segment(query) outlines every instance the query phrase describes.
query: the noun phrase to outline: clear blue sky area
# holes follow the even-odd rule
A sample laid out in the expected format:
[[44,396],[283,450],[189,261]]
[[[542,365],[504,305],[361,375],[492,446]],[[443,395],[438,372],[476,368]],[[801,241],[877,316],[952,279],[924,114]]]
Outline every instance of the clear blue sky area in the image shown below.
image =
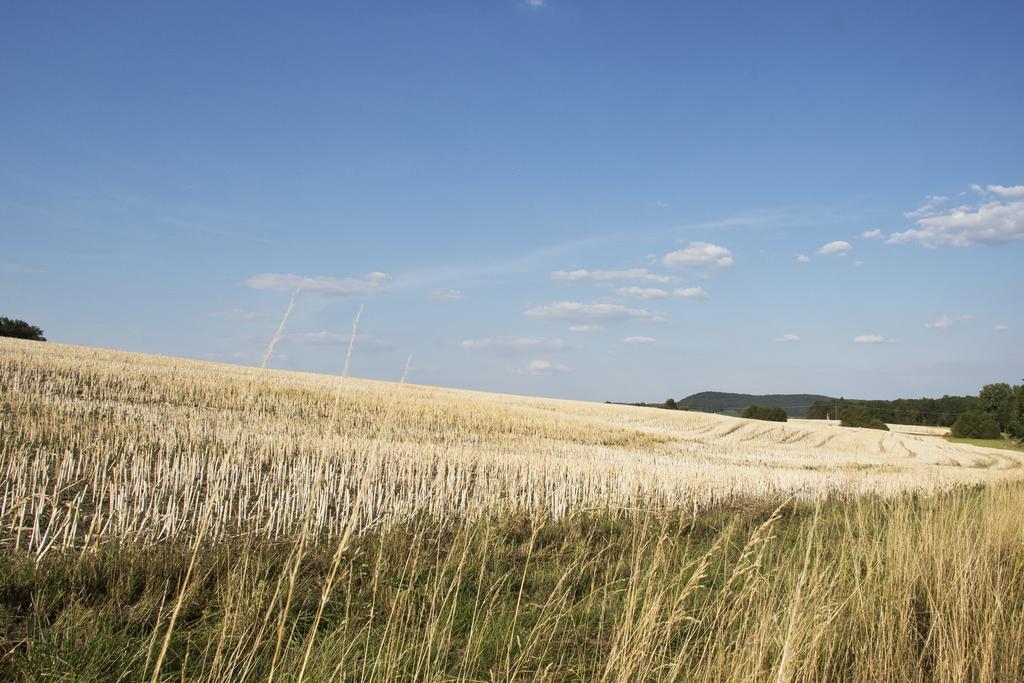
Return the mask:
[[300,294],[270,367],[338,373],[355,310],[365,304],[351,370],[357,376],[395,380],[412,354],[411,382],[593,400],[657,400],[707,389],[754,392],[812,392],[869,398],[974,393],[982,383],[1024,378],[1024,97],[1023,2],[584,2],[577,0],[479,2],[197,3],[7,3],[0,29],[0,313],[40,324],[55,341],[258,365],[296,287]]

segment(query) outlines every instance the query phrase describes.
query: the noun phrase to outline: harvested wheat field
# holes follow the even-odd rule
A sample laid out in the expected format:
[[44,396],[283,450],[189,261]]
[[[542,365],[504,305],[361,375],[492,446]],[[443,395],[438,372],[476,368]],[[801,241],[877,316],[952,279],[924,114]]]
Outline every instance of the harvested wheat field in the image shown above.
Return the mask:
[[949,443],[938,436],[850,429],[810,422],[778,424],[695,413],[518,397],[256,369],[70,346],[0,339],[0,473],[0,680],[300,681],[1004,681],[1024,678],[1024,515],[1021,506],[1021,454]]
[[703,414],[491,394],[258,369],[71,346],[0,340],[5,436],[0,467],[5,481],[1,511],[5,532],[15,547],[42,555],[53,547],[82,547],[111,537],[145,544],[198,529],[203,523],[209,539],[251,530],[270,537],[286,535],[305,524],[316,534],[342,532],[352,515],[357,528],[397,522],[422,513],[440,518],[542,512],[557,518],[577,511],[643,508],[696,508],[736,498],[846,496],[860,493],[937,492],[957,485],[1022,478],[1021,456],[912,434],[843,428],[803,421],[797,426]]

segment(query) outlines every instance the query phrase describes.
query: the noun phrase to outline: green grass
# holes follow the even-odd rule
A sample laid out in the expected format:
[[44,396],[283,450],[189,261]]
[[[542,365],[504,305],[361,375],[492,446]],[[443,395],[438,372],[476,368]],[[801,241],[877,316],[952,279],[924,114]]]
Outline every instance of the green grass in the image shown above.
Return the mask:
[[[416,520],[359,537],[343,549],[339,579],[314,634],[312,626],[336,547],[326,542],[297,553],[297,544],[241,539],[201,549],[189,584],[184,582],[192,549],[183,541],[149,547],[109,546],[96,552],[47,555],[40,560],[9,550],[0,552],[0,680],[149,680],[176,599],[182,603],[159,680],[267,680],[273,666],[277,680],[295,680],[312,640],[305,680],[638,680],[1021,680],[1024,676],[1024,524],[1022,486],[996,486],[929,498],[863,499],[782,505],[759,502],[724,504],[701,513],[663,511],[640,517],[594,512],[556,521],[518,517],[446,523]],[[287,575],[295,569],[295,590],[287,601]]]
[[1017,443],[1008,438],[990,439],[960,438],[946,435],[945,438],[951,442],[958,443],[970,444],[982,447],[994,448],[1019,452],[1024,452],[1024,444]]

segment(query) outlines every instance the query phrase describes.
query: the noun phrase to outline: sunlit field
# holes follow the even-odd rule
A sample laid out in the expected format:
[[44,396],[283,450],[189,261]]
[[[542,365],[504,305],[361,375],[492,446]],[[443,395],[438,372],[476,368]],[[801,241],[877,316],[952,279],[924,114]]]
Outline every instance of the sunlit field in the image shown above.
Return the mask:
[[1022,453],[954,443],[922,428],[881,432],[807,421],[779,424],[688,412],[519,397],[260,369],[0,338],[0,470],[4,479],[0,507],[0,673],[4,679],[169,680],[1013,680],[1024,676],[1024,522]]
[[113,538],[146,544],[202,530],[211,539],[251,532],[273,539],[306,527],[314,535],[392,524],[422,514],[441,519],[522,513],[561,517],[578,511],[695,508],[733,499],[838,496],[862,493],[933,492],[959,485],[1022,477],[1022,456],[914,434],[847,429],[805,421],[797,426],[694,413],[507,396],[247,368],[75,347],[2,340],[0,370],[4,398],[3,523],[15,547],[40,556],[54,548],[84,548]]

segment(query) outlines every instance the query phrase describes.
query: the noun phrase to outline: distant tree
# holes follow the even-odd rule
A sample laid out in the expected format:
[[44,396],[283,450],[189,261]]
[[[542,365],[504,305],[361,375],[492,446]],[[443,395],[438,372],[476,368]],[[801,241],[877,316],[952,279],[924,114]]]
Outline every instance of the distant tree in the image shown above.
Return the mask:
[[855,427],[868,428],[888,431],[887,425],[881,420],[873,416],[868,408],[863,405],[853,405],[840,409],[839,416],[842,426],[847,427]]
[[874,418],[886,423],[926,425],[951,426],[957,417],[966,410],[976,409],[980,406],[978,396],[944,396],[940,398],[896,399],[891,401],[843,399],[816,402],[807,411],[807,418],[816,419],[835,418],[837,409],[841,416],[844,409],[853,406],[864,406]]
[[954,437],[988,439],[1000,438],[1001,434],[996,418],[988,412],[977,410],[964,412],[952,426],[951,433]]
[[1017,439],[1024,439],[1024,385],[1013,386],[1014,398],[1010,422],[1007,430],[1011,435]]
[[663,404],[663,408],[674,410],[678,408],[677,403],[674,398],[668,398]]
[[986,384],[979,393],[980,407],[995,418],[1000,431],[1008,431],[1012,420],[1016,401],[1015,393],[1012,387],[1006,383]]
[[788,418],[785,409],[778,407],[769,407],[752,405],[745,408],[741,413],[741,417],[748,419],[752,419],[768,421],[786,422]]
[[43,334],[43,330],[22,320],[13,319],[5,317],[0,317],[0,336],[39,341],[47,341]]

